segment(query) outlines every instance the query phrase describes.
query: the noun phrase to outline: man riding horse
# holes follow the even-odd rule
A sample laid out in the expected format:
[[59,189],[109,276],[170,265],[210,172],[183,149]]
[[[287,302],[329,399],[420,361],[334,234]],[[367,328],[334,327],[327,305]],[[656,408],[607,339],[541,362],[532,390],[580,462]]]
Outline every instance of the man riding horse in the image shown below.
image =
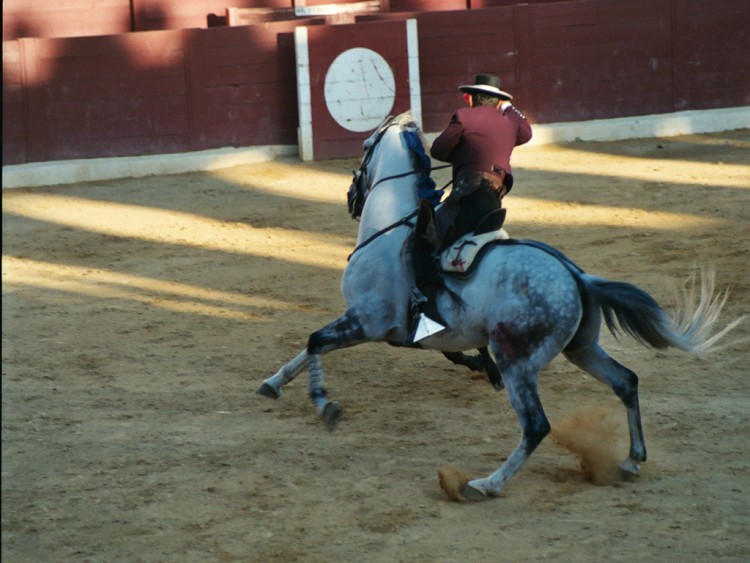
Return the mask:
[[423,204],[415,242],[414,257],[419,289],[426,299],[420,309],[429,317],[440,322],[434,303],[440,283],[433,255],[439,253],[458,238],[475,230],[477,234],[500,228],[504,215],[502,199],[513,188],[513,178],[510,160],[514,147],[528,142],[532,136],[531,126],[523,115],[511,104],[512,95],[500,89],[500,78],[489,74],[477,74],[473,84],[458,87],[469,107],[459,109],[453,115],[447,127],[434,141],[431,148],[432,157],[452,164],[453,186],[450,194],[438,210],[434,222],[435,228],[430,228],[432,209],[428,204]]

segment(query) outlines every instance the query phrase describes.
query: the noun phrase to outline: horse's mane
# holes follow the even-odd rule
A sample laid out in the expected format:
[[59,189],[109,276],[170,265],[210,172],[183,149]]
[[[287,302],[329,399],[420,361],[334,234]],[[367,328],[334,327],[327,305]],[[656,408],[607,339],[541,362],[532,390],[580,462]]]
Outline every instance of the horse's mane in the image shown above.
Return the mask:
[[363,143],[363,148],[366,151],[381,137],[385,130],[394,125],[398,126],[400,131],[404,133],[415,133],[420,139],[424,151],[426,144],[421,132],[419,125],[416,120],[412,115],[410,109],[397,116],[389,116],[385,118],[369,137]]
[[425,199],[429,200],[434,207],[439,202],[444,192],[443,190],[436,190],[434,181],[431,177],[431,160],[427,153],[427,148],[426,141],[418,124],[409,110],[396,117],[401,130],[402,135],[410,151],[413,165],[418,172],[417,181],[417,187],[420,200]]
[[419,125],[409,109],[396,117],[395,119],[399,126],[402,131],[412,130],[419,131],[420,129]]
[[[356,204],[361,196],[360,206],[362,205],[370,189],[360,185],[363,179],[362,177],[374,150],[375,146],[391,127],[398,127],[399,132],[409,152],[416,177],[416,187],[419,199],[429,200],[433,206],[438,204],[443,194],[443,190],[436,190],[434,182],[430,176],[431,170],[431,160],[427,153],[427,145],[418,123],[409,110],[399,115],[387,117],[363,143],[365,154],[359,174],[355,174],[355,178],[349,193],[349,210],[353,217],[358,217]],[[352,202],[353,192],[356,200]]]

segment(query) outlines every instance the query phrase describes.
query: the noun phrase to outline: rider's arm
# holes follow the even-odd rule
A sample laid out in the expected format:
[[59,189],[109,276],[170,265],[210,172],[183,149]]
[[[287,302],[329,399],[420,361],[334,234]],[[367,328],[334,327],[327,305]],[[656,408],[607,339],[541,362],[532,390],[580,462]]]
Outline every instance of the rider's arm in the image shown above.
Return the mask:
[[450,162],[450,154],[462,137],[464,129],[463,125],[460,120],[457,113],[454,113],[449,124],[446,128],[435,140],[432,145],[430,152],[432,157],[441,161]]
[[516,146],[527,143],[532,137],[532,129],[525,116],[519,111],[508,101],[506,101],[501,105],[501,109],[504,115],[512,121],[516,126]]

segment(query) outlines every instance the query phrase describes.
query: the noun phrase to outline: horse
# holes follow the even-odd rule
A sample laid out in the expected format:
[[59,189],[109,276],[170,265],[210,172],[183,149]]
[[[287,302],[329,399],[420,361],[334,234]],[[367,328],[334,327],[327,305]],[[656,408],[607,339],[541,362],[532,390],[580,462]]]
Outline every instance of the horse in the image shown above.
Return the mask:
[[496,497],[551,430],[537,389],[537,374],[559,354],[611,388],[624,405],[627,415],[630,443],[628,456],[618,465],[624,479],[636,476],[647,456],[639,406],[637,374],[610,357],[598,343],[602,320],[612,334],[626,333],[645,346],[657,349],[673,347],[696,355],[707,351],[742,319],[738,319],[715,334],[713,328],[728,296],[714,293],[714,273],[703,271],[700,289],[683,293],[679,311],[671,317],[649,294],[634,285],[587,274],[560,251],[539,241],[509,239],[491,244],[469,277],[444,276],[445,289],[438,294],[437,308],[448,327],[414,344],[410,340],[412,329],[414,273],[410,257],[416,217],[430,173],[422,132],[409,111],[382,123],[363,143],[365,153],[349,194],[349,212],[360,220],[357,243],[342,277],[342,292],[348,307],[339,318],[309,336],[306,348],[262,383],[257,393],[275,399],[280,397],[285,386],[307,367],[309,395],[329,431],[338,427],[343,410],[329,398],[324,382],[322,356],[336,350],[368,342],[385,342],[444,352],[451,358],[465,351],[489,347],[509,400],[519,418],[522,439],[501,466],[487,476],[466,481],[461,495],[470,500]]

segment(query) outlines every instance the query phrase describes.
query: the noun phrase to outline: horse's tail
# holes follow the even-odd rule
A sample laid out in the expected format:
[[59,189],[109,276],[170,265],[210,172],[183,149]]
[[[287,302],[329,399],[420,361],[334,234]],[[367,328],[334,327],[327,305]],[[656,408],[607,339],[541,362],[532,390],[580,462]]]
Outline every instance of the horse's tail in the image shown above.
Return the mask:
[[728,291],[723,294],[714,294],[715,276],[713,270],[701,270],[701,283],[697,283],[695,274],[691,275],[681,293],[675,314],[671,316],[646,292],[629,283],[611,281],[582,273],[578,277],[583,283],[584,291],[600,308],[607,328],[616,338],[621,330],[643,344],[658,349],[673,347],[696,354],[705,353],[712,349],[719,340],[742,321],[745,317],[737,319],[721,330],[712,334],[720,313],[728,298]]

